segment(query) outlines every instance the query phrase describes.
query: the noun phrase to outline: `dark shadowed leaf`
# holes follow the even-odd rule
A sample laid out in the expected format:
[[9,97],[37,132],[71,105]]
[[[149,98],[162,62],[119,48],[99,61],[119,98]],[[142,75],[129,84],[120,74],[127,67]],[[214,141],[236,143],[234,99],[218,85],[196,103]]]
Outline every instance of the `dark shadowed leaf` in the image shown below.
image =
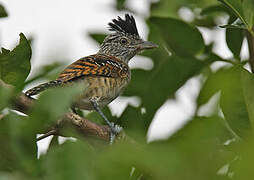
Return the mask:
[[[142,116],[144,116],[141,111],[141,108],[137,108],[130,106],[128,106],[123,113],[119,119],[119,123],[117,124],[121,125],[128,134],[129,135],[133,137],[135,137],[136,140],[139,140],[136,138],[140,137],[141,134],[143,139],[140,139],[144,141],[145,141],[146,133],[147,133],[146,131],[144,119]],[[139,136],[136,136],[137,135]]]
[[11,51],[5,50],[2,49],[2,53],[0,53],[0,78],[7,83],[15,86],[19,86],[20,85],[24,82],[28,75],[30,71],[31,67],[30,62],[32,51],[29,43],[25,36],[21,32],[20,36],[20,40],[18,45]]
[[98,33],[90,33],[89,36],[93,39],[99,44],[101,44],[105,38],[106,36],[106,34]]
[[4,6],[0,4],[0,18],[7,17],[8,15],[4,7],[2,7]]
[[242,29],[234,28],[227,28],[226,31],[226,40],[228,48],[229,48],[234,55],[235,57],[239,59],[240,58],[240,54],[243,41],[244,37],[244,36],[243,32],[244,33]]
[[179,56],[186,57],[194,56],[199,54],[203,51],[205,47],[203,39],[201,34],[196,27],[191,26],[191,25],[179,20],[171,18],[163,18],[154,17],[150,18],[151,23],[155,24],[157,26],[160,33],[162,37],[171,50]]

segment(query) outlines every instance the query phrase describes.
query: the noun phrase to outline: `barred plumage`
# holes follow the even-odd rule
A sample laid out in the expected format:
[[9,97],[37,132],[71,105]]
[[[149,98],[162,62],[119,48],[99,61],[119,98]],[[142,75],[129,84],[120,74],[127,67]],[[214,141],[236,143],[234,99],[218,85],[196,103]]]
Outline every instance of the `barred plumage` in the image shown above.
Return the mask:
[[28,91],[25,92],[25,95],[29,97],[40,93],[41,92],[47,89],[52,87],[56,87],[62,85],[62,81],[60,80],[54,80],[52,81],[51,81],[41,84],[40,85],[28,90]]
[[56,80],[45,83],[31,89],[24,93],[29,97],[37,94],[49,88],[64,86],[68,84],[72,86],[76,83],[80,83],[84,82],[88,86],[80,98],[73,101],[73,107],[90,110],[95,109],[103,118],[111,128],[112,132],[112,139],[117,131],[114,125],[111,124],[103,114],[100,108],[108,104],[116,98],[124,89],[128,84],[130,80],[130,71],[128,65],[130,59],[143,50],[159,47],[157,45],[151,42],[142,40],[138,33],[135,20],[133,16],[126,14],[124,21],[122,18],[114,19],[109,23],[110,31],[114,31],[114,33],[107,36],[101,45],[99,51],[95,54],[82,58],[68,66],[58,77]]

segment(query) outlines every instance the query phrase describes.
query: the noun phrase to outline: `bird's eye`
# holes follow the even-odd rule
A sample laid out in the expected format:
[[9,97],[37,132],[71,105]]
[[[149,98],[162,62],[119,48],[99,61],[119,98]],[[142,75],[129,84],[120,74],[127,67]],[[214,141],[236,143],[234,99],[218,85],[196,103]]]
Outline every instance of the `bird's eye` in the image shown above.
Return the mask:
[[127,42],[128,42],[126,38],[123,38],[120,40],[121,44],[127,44]]

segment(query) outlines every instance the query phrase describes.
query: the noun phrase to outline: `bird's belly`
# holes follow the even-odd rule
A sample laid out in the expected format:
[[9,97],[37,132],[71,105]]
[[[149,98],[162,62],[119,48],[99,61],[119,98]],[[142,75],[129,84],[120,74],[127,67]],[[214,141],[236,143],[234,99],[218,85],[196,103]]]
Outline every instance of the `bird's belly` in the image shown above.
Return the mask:
[[127,85],[130,79],[126,78],[118,78],[98,77],[90,77],[85,79],[85,81],[88,85],[87,89],[85,91],[75,104],[75,106],[81,109],[89,110],[93,110],[93,107],[90,101],[91,99],[95,99],[100,107],[102,107],[108,104],[113,101],[116,97],[118,97]]

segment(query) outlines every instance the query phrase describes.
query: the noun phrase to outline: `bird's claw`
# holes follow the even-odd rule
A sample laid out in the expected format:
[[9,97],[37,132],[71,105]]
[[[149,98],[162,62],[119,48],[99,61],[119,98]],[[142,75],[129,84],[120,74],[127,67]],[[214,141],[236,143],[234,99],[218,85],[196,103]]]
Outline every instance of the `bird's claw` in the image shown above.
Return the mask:
[[113,144],[114,141],[116,136],[121,132],[123,128],[122,127],[118,125],[113,123],[112,121],[110,124],[110,144]]

